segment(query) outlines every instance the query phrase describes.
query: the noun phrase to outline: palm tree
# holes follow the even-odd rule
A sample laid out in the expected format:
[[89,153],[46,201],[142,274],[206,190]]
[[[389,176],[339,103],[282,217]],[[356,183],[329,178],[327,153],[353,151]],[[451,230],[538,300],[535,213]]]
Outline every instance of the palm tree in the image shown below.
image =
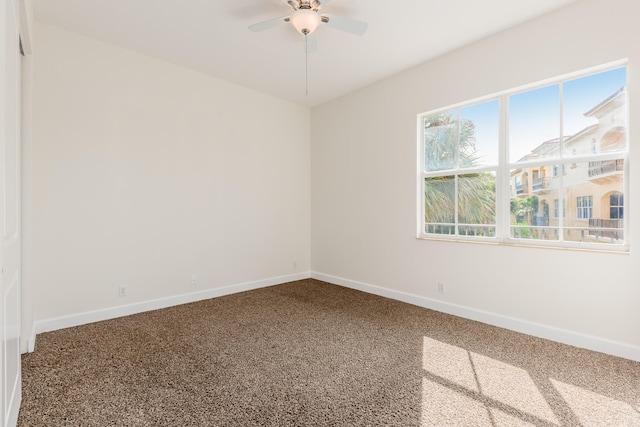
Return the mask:
[[473,166],[478,160],[476,147],[475,132],[475,124],[470,120],[463,120],[459,122],[452,113],[440,113],[426,118],[424,123],[425,151],[425,171],[435,171],[455,168],[456,162],[456,156],[459,151],[460,154],[460,167],[466,167]]
[[[495,176],[490,173],[471,173],[458,175],[440,176],[425,179],[425,223],[454,224],[456,203],[455,195],[457,185],[458,195],[457,205],[458,211],[458,224],[495,224]],[[424,123],[425,171],[434,171],[456,169],[456,163],[462,168],[475,166],[479,160],[475,136],[475,124],[470,120],[457,120],[452,113],[442,113],[428,117]],[[452,233],[452,227],[440,227],[441,232]]]
[[512,198],[510,204],[510,208],[511,212],[516,220],[520,218],[525,224],[531,224],[533,216],[538,212],[539,208],[539,200],[537,196],[531,196],[524,200]]

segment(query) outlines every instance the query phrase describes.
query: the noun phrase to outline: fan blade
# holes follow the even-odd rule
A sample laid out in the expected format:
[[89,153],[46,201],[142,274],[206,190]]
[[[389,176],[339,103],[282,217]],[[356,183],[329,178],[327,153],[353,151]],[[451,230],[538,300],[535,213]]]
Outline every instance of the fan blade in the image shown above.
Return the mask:
[[306,36],[306,44],[307,53],[312,53],[317,51],[318,47],[317,40],[317,36],[316,38],[315,33],[313,33]]
[[320,8],[325,6],[331,1],[329,0],[316,0],[313,2],[318,4],[317,8]]
[[289,17],[281,17],[265,21],[251,25],[247,28],[254,32],[257,32],[272,28],[285,23],[289,21]]
[[325,18],[327,19],[326,24],[331,27],[347,32],[359,35],[363,35],[366,31],[369,25],[365,22],[355,20],[339,16],[331,15],[323,15],[323,22],[325,22]]
[[285,3],[290,6],[295,10],[296,10],[299,8],[299,4],[297,1],[291,0],[281,0]]

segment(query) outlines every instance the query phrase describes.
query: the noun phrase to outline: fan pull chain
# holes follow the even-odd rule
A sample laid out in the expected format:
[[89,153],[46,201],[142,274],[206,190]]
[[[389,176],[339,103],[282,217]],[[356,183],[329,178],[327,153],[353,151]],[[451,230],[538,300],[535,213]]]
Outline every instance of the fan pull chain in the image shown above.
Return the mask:
[[305,98],[308,94],[308,50],[307,37],[307,33],[304,34],[305,40]]

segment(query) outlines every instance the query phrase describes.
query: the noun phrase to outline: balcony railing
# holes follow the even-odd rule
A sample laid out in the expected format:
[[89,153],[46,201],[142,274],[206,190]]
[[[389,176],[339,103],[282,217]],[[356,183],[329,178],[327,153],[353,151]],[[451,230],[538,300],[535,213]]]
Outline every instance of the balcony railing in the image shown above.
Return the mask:
[[589,221],[589,234],[598,237],[604,237],[619,240],[623,240],[624,223],[624,219],[607,219],[591,218]]
[[523,184],[516,184],[516,194],[523,194],[524,190]]
[[[562,234],[564,241],[602,243],[619,244],[624,241],[624,219],[595,219],[593,218],[589,220],[589,226],[577,227],[564,226]],[[559,240],[560,228],[556,226],[549,226],[548,221],[544,216],[535,216],[531,225],[525,225],[513,224],[510,226],[512,238],[521,239],[546,240]]]
[[532,225],[537,226],[548,226],[549,224],[549,217],[544,215],[534,215],[532,223]]
[[534,178],[533,181],[533,191],[539,191],[547,189],[549,189],[549,178],[545,177],[541,178]]
[[594,177],[615,172],[624,171],[624,159],[617,159],[615,160],[595,161],[589,162],[589,172],[588,170],[589,177]]
[[[472,236],[495,237],[496,233],[496,228],[495,224],[464,224],[460,223],[458,226],[458,235],[463,236]],[[425,223],[425,233],[429,234],[452,235],[456,235],[456,225],[452,223]]]

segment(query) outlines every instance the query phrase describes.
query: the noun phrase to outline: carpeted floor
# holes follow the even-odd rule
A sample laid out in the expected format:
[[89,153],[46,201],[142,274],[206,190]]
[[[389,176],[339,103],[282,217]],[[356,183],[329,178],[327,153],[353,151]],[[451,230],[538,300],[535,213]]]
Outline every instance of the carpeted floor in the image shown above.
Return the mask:
[[306,280],[39,335],[35,352],[23,356],[23,397],[18,426],[361,426],[565,426],[640,426],[640,363],[567,346],[313,280]]

